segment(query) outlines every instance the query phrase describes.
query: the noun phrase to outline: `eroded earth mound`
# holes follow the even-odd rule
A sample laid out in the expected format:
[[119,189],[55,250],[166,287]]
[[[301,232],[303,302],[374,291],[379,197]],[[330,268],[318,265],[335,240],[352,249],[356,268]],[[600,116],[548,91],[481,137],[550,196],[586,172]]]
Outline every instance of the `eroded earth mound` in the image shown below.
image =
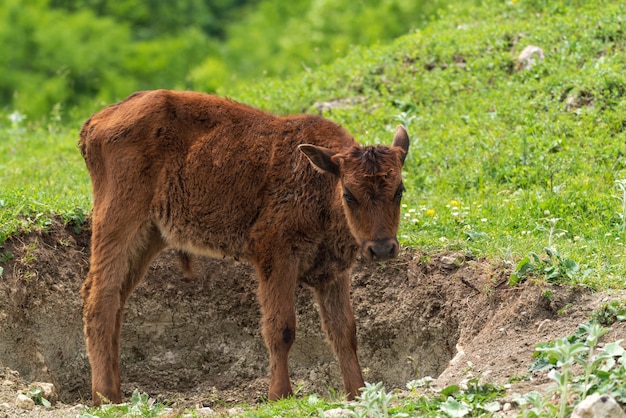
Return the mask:
[[[395,261],[377,265],[359,262],[354,270],[352,298],[358,325],[359,355],[367,382],[383,381],[387,388],[405,388],[406,382],[428,375],[436,378],[435,384],[443,386],[481,373],[483,379],[505,384],[511,377],[526,375],[535,344],[571,334],[602,302],[619,296],[585,290],[547,287],[529,283],[514,288],[507,285],[511,267],[491,261],[477,260],[455,253],[434,255],[406,249]],[[244,263],[200,258],[195,260],[195,278],[184,278],[174,253],[165,252],[152,264],[147,275],[127,305],[122,337],[122,389],[127,397],[136,388],[152,396],[176,402],[209,405],[263,400],[268,386],[267,354],[260,333],[260,314],[255,295],[256,283],[252,269]],[[75,226],[55,222],[48,230],[14,237],[0,251],[13,257],[5,263],[0,283],[0,366],[11,384],[0,385],[0,415],[29,415],[12,409],[18,387],[37,380],[55,383],[62,405],[46,413],[64,415],[72,405],[89,402],[90,374],[85,350],[81,316],[82,306],[79,289],[88,270],[90,229],[87,223],[77,234]],[[298,330],[290,361],[292,379],[303,394],[315,392],[325,395],[341,387],[339,370],[324,335],[309,290],[300,286],[297,291]],[[535,379],[516,384],[511,390],[523,393],[547,382]],[[606,337],[613,340],[626,337],[624,326],[618,326]]]

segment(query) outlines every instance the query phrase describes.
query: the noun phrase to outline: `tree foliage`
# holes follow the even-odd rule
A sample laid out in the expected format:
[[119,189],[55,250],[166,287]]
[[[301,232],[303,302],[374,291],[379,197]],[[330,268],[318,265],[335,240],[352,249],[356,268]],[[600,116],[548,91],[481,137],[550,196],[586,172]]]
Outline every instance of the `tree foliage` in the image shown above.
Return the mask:
[[128,24],[136,38],[143,39],[150,39],[165,35],[179,34],[187,28],[194,27],[210,36],[223,38],[228,22],[240,15],[242,7],[249,7],[255,5],[259,0],[177,0],[173,1],[151,0],[50,0],[50,6],[72,12],[88,9],[100,17],[110,17],[118,22]]
[[208,37],[195,26],[180,29],[179,34],[167,34],[157,38],[136,40],[129,24],[120,22],[109,16],[97,16],[92,9],[80,9],[72,12],[62,9],[51,7],[47,0],[33,0],[26,2],[18,0],[4,0],[0,6],[0,101],[5,105],[36,116],[44,115],[57,103],[70,107],[81,105],[86,99],[90,102],[110,102],[125,96],[134,90],[160,87],[186,88],[186,76],[190,68],[200,63],[210,49]]
[[210,55],[191,75],[192,86],[198,89],[228,91],[228,86],[239,82],[266,76],[284,76],[317,67],[345,54],[355,45],[369,45],[390,40],[422,26],[438,14],[438,10],[448,4],[449,0],[291,0],[287,2],[280,0],[262,0],[252,12],[228,26],[224,42],[221,46],[219,60]]
[[270,75],[284,75],[326,63],[338,56],[345,55],[352,45],[370,45],[378,42],[390,40],[403,34],[412,29],[419,28],[443,5],[445,1],[401,0],[293,0],[286,2],[279,0],[264,0],[255,11],[244,19],[230,26],[226,43],[225,57],[228,63],[244,75],[258,75],[261,71]]
[[352,45],[374,43],[389,40],[423,24],[446,1],[406,0],[292,0],[288,2],[280,0],[180,0],[164,2],[159,0],[3,0],[0,4],[0,106],[9,112],[16,110],[36,118],[46,115],[55,106],[91,108],[120,99],[136,90],[160,88],[189,88],[227,93],[233,85],[266,76],[282,76],[320,65],[346,53]]

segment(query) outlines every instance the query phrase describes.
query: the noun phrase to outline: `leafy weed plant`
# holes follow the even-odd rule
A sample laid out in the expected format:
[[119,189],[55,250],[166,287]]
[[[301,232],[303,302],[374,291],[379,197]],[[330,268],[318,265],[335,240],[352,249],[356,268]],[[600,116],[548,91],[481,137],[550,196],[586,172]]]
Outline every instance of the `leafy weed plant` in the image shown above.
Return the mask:
[[[559,406],[553,405],[545,395],[534,392],[523,395],[516,395],[515,400],[522,408],[522,417],[549,416],[567,417],[574,405],[592,393],[608,394],[619,402],[626,403],[626,352],[621,344],[621,340],[605,344],[601,349],[598,345],[600,338],[611,330],[594,321],[580,325],[573,335],[551,342],[539,344],[535,353],[536,361],[530,368],[532,372],[548,371],[548,377],[557,384],[549,388],[548,393],[556,392],[559,396]],[[574,404],[569,403],[572,398],[575,399]],[[575,374],[575,370],[583,371]]]
[[88,411],[78,415],[78,418],[103,418],[126,417],[142,417],[149,418],[161,416],[166,407],[164,404],[157,402],[146,393],[141,393],[136,389],[132,394],[130,403],[116,404],[105,404],[97,408],[91,408]]
[[626,301],[614,300],[613,301],[602,304],[601,308],[593,312],[592,319],[605,326],[611,325],[617,321],[626,321]]
[[51,405],[50,401],[43,397],[43,394],[42,389],[37,387],[30,390],[25,394],[34,401],[35,405],[41,405],[45,407],[50,407]]
[[547,257],[540,257],[537,253],[533,252],[519,261],[515,270],[510,276],[509,285],[515,286],[526,279],[530,275],[545,277],[549,283],[573,282],[577,279],[580,272],[580,267],[577,262],[561,255],[554,244],[554,238],[566,234],[567,230],[557,229],[558,218],[551,218],[546,220],[549,225],[548,229],[542,227],[537,229],[548,231],[548,245],[543,249]]
[[[462,385],[451,385],[439,391],[431,389],[428,380],[422,379],[409,382],[406,387],[413,392],[413,396],[406,397],[403,402],[405,410],[410,416],[416,416],[438,417],[442,416],[453,417],[478,416],[488,416],[501,410],[501,404],[497,399],[505,393],[505,387],[489,383],[480,383],[481,375],[479,374]],[[427,388],[431,391],[424,395],[417,391],[421,388]]]
[[[367,383],[360,395],[357,396],[355,402],[350,406],[352,410],[350,416],[354,418],[385,418],[389,416],[389,411],[391,403],[394,399],[394,395],[390,393],[387,393],[381,382],[374,384]],[[409,416],[405,414],[395,414],[394,416],[400,417]]]

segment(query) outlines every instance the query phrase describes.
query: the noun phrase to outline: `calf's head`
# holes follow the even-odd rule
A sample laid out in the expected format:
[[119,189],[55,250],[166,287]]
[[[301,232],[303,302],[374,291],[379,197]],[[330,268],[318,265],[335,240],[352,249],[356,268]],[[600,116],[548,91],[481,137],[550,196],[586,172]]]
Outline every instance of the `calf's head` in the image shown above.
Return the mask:
[[404,188],[401,175],[404,162],[409,146],[409,138],[404,126],[398,126],[391,146],[355,146],[339,154],[327,148],[306,144],[299,147],[317,170],[335,175],[338,180],[337,190],[351,232],[361,247],[362,255],[369,260],[383,260],[397,256],[399,248],[396,236],[399,223],[401,198]]

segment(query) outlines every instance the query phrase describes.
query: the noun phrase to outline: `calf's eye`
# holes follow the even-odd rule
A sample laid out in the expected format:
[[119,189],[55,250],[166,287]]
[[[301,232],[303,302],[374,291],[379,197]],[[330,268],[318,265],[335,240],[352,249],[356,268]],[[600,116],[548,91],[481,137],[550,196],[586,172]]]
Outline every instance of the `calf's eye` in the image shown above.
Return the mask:
[[347,204],[356,204],[357,202],[356,200],[350,191],[346,188],[344,188],[343,193],[343,197]]
[[343,196],[344,200],[348,203],[351,204],[355,204],[356,202],[356,201],[353,196],[347,193],[344,193]]
[[403,185],[401,185],[396,192],[394,196],[394,199],[398,200],[402,198],[404,190],[404,189]]

